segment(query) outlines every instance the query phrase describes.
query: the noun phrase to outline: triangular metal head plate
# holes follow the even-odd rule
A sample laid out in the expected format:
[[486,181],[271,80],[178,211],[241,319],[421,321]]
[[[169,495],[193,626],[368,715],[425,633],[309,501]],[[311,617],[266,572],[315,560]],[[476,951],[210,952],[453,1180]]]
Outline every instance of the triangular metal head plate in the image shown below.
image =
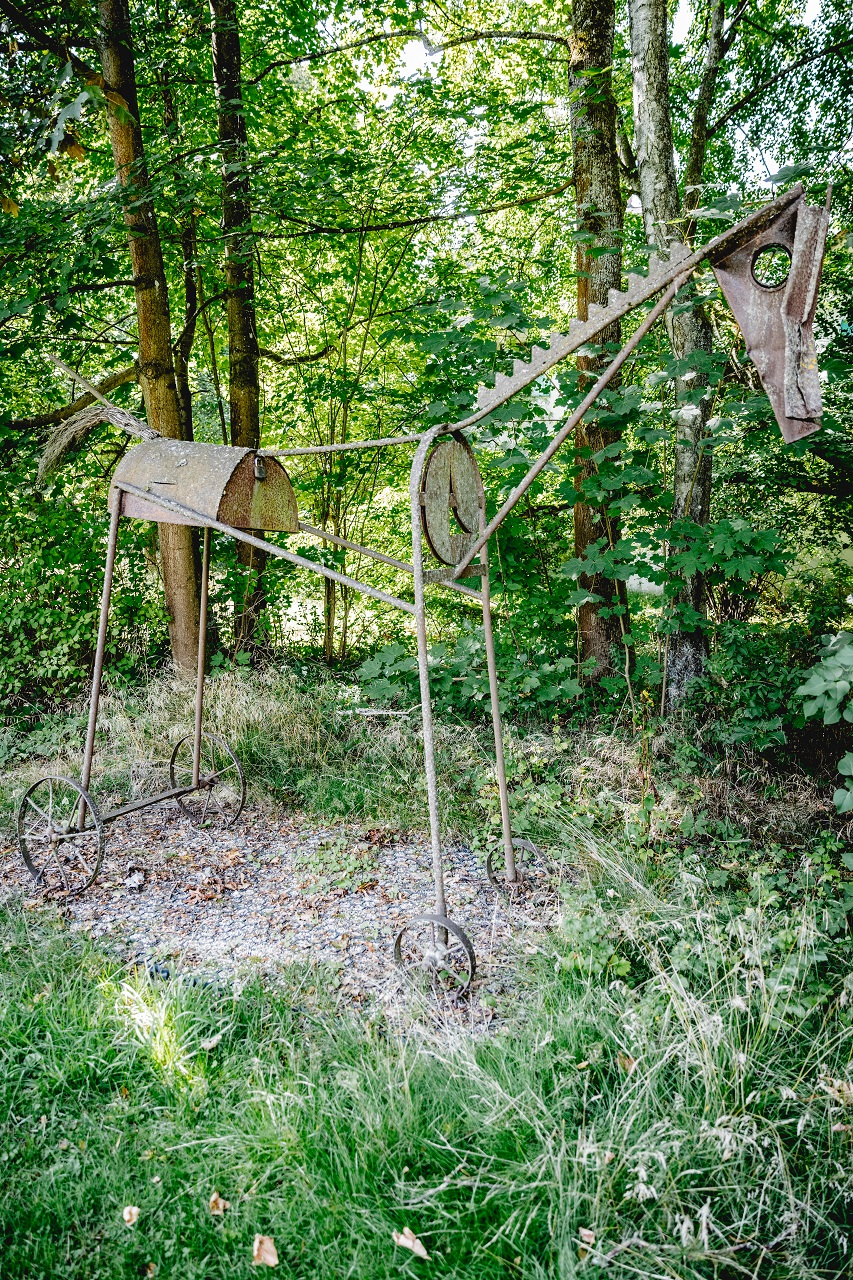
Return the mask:
[[[813,328],[813,319],[829,221],[826,208],[808,206],[803,195],[768,224],[732,249],[728,243],[722,256],[711,262],[719,283],[743,333],[748,352],[757,369],[785,441],[792,443],[819,429],[822,405]],[[775,276],[762,269],[774,257],[783,267]]]

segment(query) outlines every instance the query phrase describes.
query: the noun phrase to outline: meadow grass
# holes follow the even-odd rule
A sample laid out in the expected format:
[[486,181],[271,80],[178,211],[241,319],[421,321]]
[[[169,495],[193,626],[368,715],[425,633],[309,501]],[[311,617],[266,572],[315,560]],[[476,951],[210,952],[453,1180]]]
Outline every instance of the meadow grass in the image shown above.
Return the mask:
[[[257,1233],[274,1237],[282,1275],[318,1280],[438,1274],[450,1278],[615,1276],[801,1278],[850,1274],[853,1209],[853,1035],[849,1008],[853,984],[846,941],[826,935],[813,909],[716,911],[693,883],[683,883],[678,899],[637,901],[614,861],[607,873],[570,892],[562,928],[543,938],[538,956],[522,957],[519,993],[503,999],[491,1035],[471,1036],[456,1021],[389,1023],[378,1010],[365,1017],[320,997],[316,972],[292,969],[281,987],[226,990],[155,978],[125,967],[65,927],[60,918],[7,905],[0,915],[0,1268],[3,1277],[115,1279],[150,1274],[182,1280],[253,1276],[252,1243]],[[428,1262],[395,1245],[391,1234],[409,1226],[431,1254]],[[221,1217],[208,1209],[214,1191],[231,1204]],[[139,1207],[135,1226],[123,1222],[125,1206]]]

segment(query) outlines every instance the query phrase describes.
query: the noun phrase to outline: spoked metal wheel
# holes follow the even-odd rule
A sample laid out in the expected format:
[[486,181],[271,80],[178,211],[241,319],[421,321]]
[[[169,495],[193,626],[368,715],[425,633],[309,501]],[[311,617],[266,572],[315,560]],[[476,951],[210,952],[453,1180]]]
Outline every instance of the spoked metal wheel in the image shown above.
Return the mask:
[[462,995],[468,989],[476,971],[476,960],[473,946],[463,929],[447,918],[436,915],[422,915],[408,921],[395,939],[394,958],[412,984],[426,991],[430,990],[436,994]]
[[96,877],[102,861],[105,841],[103,825],[92,799],[78,782],[59,776],[47,776],[32,785],[22,799],[18,814],[18,836],[20,852],[29,871],[47,890],[69,896],[76,896],[90,886]]
[[525,838],[514,838],[512,842],[513,848],[516,854],[516,867],[517,879],[513,881],[506,880],[505,857],[503,849],[488,853],[486,861],[486,872],[489,880],[494,887],[512,895],[518,893],[524,882],[523,862],[525,853],[530,857],[537,855],[539,851],[532,841]]
[[[177,799],[177,803],[196,825],[230,827],[243,811],[246,795],[246,780],[238,758],[225,740],[205,733],[202,737],[199,782],[198,788]],[[170,784],[172,788],[192,788],[194,737],[190,734],[176,744],[170,762]]]

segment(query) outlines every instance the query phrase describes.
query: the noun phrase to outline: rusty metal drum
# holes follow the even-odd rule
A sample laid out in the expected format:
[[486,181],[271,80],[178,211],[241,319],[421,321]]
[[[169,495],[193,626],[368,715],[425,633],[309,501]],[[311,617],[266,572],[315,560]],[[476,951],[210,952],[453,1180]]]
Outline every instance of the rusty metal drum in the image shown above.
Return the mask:
[[121,501],[121,515],[168,523],[195,524],[192,519],[146,501],[136,493],[120,493],[118,486],[127,484],[191,508],[201,514],[238,529],[290,532],[298,531],[298,513],[296,499],[287,472],[276,459],[244,448],[159,438],[143,442],[129,450],[114,472],[110,495],[110,510],[117,501]]

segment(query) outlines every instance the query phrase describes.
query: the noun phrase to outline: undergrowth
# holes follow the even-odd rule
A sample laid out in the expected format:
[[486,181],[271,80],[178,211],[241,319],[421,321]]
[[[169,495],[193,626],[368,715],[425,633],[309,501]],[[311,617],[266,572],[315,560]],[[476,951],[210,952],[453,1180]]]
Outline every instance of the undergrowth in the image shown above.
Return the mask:
[[[52,918],[7,907],[0,914],[0,1253],[4,1277],[108,1280],[145,1275],[195,1280],[251,1276],[254,1235],[273,1236],[283,1274],[320,1280],[434,1274],[467,1280],[515,1276],[538,1280],[602,1274],[789,1280],[850,1274],[853,1212],[853,958],[844,915],[800,905],[715,903],[699,876],[682,876],[661,900],[644,865],[629,866],[609,847],[579,829],[577,847],[595,875],[567,893],[563,922],[522,965],[520,995],[501,997],[491,1035],[471,1037],[457,1024],[390,1023],[377,1011],[365,1018],[317,997],[310,970],[290,969],[281,989],[220,990],[128,970]],[[408,1226],[432,1257],[424,1262],[392,1242]],[[230,1204],[219,1216],[208,1208],[214,1192]],[[121,1216],[128,1205],[140,1210],[132,1227]]]
[[[504,726],[514,834],[547,844],[561,840],[552,820],[553,811],[568,812],[666,873],[676,873],[685,857],[696,856],[720,869],[739,867],[745,872],[793,856],[819,857],[843,846],[844,821],[833,816],[830,784],[793,768],[782,769],[742,743],[720,746],[716,731],[684,715],[659,723],[643,698],[638,727],[591,719],[581,728],[552,722],[520,723],[509,713]],[[419,833],[425,829],[427,808],[419,711],[385,716],[362,706],[360,690],[315,667],[296,665],[216,672],[206,683],[205,728],[229,740],[244,765],[252,804],[304,812],[328,821],[348,820]],[[193,728],[193,685],[162,674],[135,688],[113,687],[103,696],[92,789],[101,802],[150,794],[168,786],[167,767],[172,745]],[[482,849],[498,841],[499,809],[490,724],[446,715],[435,720],[441,822],[446,833]],[[17,800],[31,782],[48,771],[78,777],[85,726],[84,708],[43,717],[26,732],[9,730],[0,743],[0,826],[11,837]]]

